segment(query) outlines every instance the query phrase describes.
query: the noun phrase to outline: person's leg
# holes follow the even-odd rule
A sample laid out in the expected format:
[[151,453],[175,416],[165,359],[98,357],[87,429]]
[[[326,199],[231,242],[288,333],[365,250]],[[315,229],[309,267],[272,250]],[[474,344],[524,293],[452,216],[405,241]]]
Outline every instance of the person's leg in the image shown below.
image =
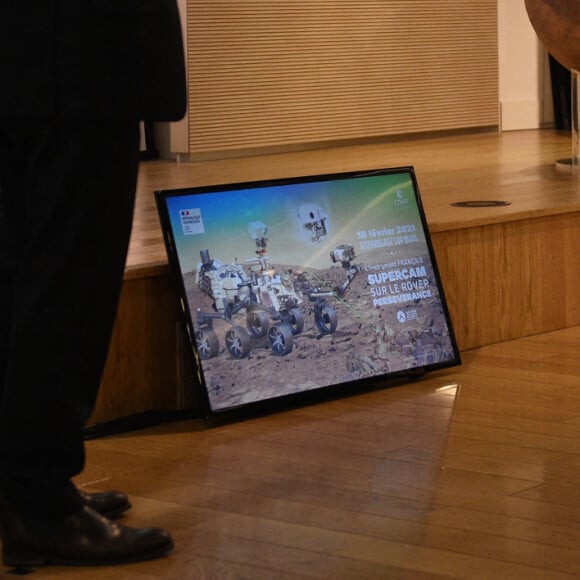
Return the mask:
[[11,322],[14,285],[16,273],[17,249],[13,243],[17,239],[12,230],[13,225],[8,219],[7,215],[16,215],[19,209],[12,207],[12,202],[21,196],[15,193],[8,197],[7,191],[15,191],[21,186],[19,162],[19,154],[7,143],[7,135],[3,133],[0,125],[0,403],[6,369]]
[[83,502],[70,481],[84,466],[83,427],[94,406],[116,312],[131,225],[139,152],[137,123],[111,125],[92,123],[43,124],[0,123],[0,210],[3,221],[0,260],[0,384],[2,390],[0,410],[0,490],[5,500],[20,511],[42,516],[73,513]]

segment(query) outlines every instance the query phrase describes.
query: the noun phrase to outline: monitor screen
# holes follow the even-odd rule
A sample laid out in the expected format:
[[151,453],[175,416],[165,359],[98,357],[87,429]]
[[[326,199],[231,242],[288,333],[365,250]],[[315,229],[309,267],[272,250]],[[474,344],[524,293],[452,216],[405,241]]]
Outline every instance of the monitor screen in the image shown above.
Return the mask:
[[307,393],[341,393],[375,385],[388,385],[387,379],[408,377],[461,363],[435,260],[413,168],[408,167],[257,182],[157,191],[156,198],[170,264],[177,280],[178,293],[207,415],[243,409],[265,402],[280,403]]

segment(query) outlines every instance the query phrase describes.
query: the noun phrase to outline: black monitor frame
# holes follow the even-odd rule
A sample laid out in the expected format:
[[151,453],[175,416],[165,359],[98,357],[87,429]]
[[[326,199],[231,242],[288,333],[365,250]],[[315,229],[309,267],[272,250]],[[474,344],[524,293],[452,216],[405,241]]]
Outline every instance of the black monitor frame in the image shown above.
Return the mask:
[[[206,418],[210,422],[229,420],[281,409],[412,380],[427,372],[462,364],[460,358],[413,166],[155,191],[166,249],[191,350],[192,362]],[[222,262],[207,245],[211,242],[227,254]],[[271,228],[261,220],[266,216],[275,222]],[[333,376],[325,382],[322,366]],[[280,380],[279,375],[291,370],[291,376]]]

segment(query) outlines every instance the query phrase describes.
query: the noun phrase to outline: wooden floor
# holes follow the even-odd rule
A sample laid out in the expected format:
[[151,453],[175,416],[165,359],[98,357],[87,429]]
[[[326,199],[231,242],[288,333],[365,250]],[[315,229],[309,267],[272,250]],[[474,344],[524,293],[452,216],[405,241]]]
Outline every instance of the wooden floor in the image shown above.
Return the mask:
[[156,561],[104,569],[50,568],[35,570],[29,578],[76,579],[292,579],[296,578],[355,579],[435,579],[450,578],[511,580],[579,578],[580,567],[580,327],[464,352],[463,366],[435,374],[420,382],[368,393],[208,430],[197,419],[88,442],[88,468],[78,482],[87,489],[122,488],[131,494],[135,508],[122,520],[129,525],[160,525],[172,530],[177,548],[169,557]]
[[[159,394],[175,383],[175,320],[160,330],[174,302],[167,280],[167,264],[152,196],[153,189],[414,164],[450,304],[463,345],[463,366],[429,375],[420,381],[209,429],[197,418],[87,442],[87,468],[77,483],[87,490],[120,488],[130,493],[135,508],[122,520],[129,525],[159,525],[172,531],[177,549],[168,558],[134,565],[99,569],[51,568],[32,570],[31,579],[296,579],[441,579],[546,580],[580,577],[580,269],[580,186],[578,175],[555,169],[554,160],[569,155],[569,139],[553,130],[453,137],[181,165],[156,162],[141,167],[139,197],[126,277],[128,287],[102,395],[105,409],[124,410],[135,392],[150,405],[174,401]],[[512,203],[504,208],[467,210],[450,206],[454,200],[500,199]],[[152,366],[164,344],[167,356],[163,366]],[[496,340],[519,332],[517,340]],[[149,279],[153,289],[138,286]]]
[[[152,192],[156,190],[340,172],[403,166],[414,166],[417,173],[422,199],[431,233],[557,214],[580,209],[580,192],[578,174],[556,170],[554,163],[557,159],[570,156],[571,145],[569,135],[551,130],[532,130],[511,132],[464,135],[349,146],[264,156],[178,164],[161,161],[142,164],[139,179],[138,200],[126,274],[131,277],[134,269],[166,267],[167,260]],[[502,208],[467,209],[450,206],[454,201],[498,199],[512,203]]]

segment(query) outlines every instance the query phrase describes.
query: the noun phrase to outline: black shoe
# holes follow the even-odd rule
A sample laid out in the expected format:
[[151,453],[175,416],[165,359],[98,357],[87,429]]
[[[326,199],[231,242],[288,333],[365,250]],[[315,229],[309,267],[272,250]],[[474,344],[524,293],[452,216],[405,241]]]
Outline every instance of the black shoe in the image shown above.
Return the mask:
[[5,565],[15,567],[35,567],[49,564],[66,565],[88,565],[92,566],[122,564],[157,558],[166,554],[173,548],[173,540],[167,532],[158,528],[132,528],[112,522],[86,506],[74,514],[56,519],[37,518],[17,513],[5,503],[0,503],[0,524],[2,531],[2,559]]
[[85,505],[102,515],[108,518],[117,518],[132,507],[128,497],[125,493],[118,491],[109,491],[88,493],[80,491],[82,497]]

